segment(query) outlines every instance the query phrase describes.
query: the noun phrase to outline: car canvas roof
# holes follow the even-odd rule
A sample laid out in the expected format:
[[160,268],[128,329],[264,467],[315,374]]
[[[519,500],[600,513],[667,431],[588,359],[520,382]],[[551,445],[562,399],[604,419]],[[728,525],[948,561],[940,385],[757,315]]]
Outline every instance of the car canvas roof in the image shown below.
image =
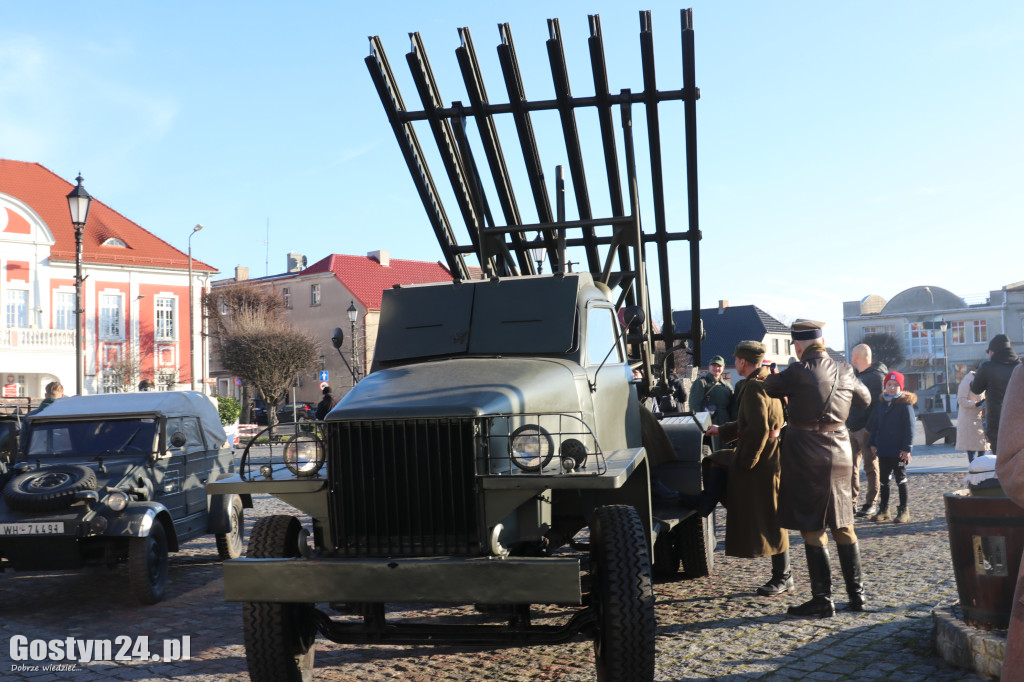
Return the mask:
[[227,437],[221,424],[217,404],[214,399],[199,392],[187,391],[170,391],[166,392],[141,392],[105,394],[82,396],[67,396],[56,400],[41,411],[27,418],[31,421],[37,422],[98,417],[125,418],[135,416],[163,416],[168,417],[199,416],[207,443],[215,444],[219,447],[226,442]]

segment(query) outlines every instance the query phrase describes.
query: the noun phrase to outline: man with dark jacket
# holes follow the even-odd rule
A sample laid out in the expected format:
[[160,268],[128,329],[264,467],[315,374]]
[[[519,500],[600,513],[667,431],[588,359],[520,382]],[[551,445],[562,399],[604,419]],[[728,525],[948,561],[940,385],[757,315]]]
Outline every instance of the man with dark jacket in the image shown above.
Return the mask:
[[322,391],[323,397],[317,407],[315,415],[316,420],[323,420],[338,402],[336,398],[332,394],[330,386],[325,386]]
[[788,609],[789,615],[820,618],[834,615],[830,558],[828,553],[826,527],[830,530],[838,548],[839,559],[849,598],[849,610],[863,611],[865,603],[859,547],[854,529],[853,501],[851,496],[852,456],[846,423],[852,403],[865,408],[872,402],[868,389],[855,378],[853,369],[848,363],[836,363],[827,353],[820,324],[798,321],[791,330],[798,361],[789,365],[784,372],[766,377],[764,388],[769,397],[788,398],[788,424],[782,447],[782,464],[778,509],[779,526],[799,530],[804,540],[812,594],[812,600]]
[[969,389],[976,394],[986,393],[985,404],[987,413],[986,434],[993,453],[997,455],[997,438],[1002,405],[1004,396],[1011,374],[1020,361],[1010,343],[1008,336],[1004,334],[998,334],[991,339],[987,351],[990,360],[981,363]]
[[850,359],[855,371],[855,376],[869,389],[871,404],[866,408],[852,406],[846,424],[849,431],[853,458],[852,497],[855,507],[860,491],[860,468],[862,460],[867,480],[867,489],[863,506],[855,515],[859,517],[869,517],[877,513],[877,498],[879,491],[879,465],[877,457],[873,454],[868,446],[869,432],[868,428],[877,406],[878,397],[883,392],[883,379],[889,369],[881,362],[872,362],[872,348],[866,344],[859,344],[852,349]]

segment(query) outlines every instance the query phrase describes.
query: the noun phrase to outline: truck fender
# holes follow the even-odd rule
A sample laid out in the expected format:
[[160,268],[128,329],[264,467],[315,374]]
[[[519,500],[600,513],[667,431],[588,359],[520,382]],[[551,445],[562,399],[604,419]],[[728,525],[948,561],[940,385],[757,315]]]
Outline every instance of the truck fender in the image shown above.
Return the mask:
[[108,536],[127,537],[148,537],[150,530],[155,523],[162,523],[167,537],[169,551],[178,551],[179,545],[169,511],[159,502],[148,501],[132,503],[122,513],[115,516],[111,519],[104,534]]
[[702,425],[695,422],[695,418],[676,418],[663,420],[659,423],[671,445],[673,458],[658,463],[653,472],[668,488],[688,494],[697,494],[703,489],[701,464],[706,455],[703,445],[703,433],[707,424]]

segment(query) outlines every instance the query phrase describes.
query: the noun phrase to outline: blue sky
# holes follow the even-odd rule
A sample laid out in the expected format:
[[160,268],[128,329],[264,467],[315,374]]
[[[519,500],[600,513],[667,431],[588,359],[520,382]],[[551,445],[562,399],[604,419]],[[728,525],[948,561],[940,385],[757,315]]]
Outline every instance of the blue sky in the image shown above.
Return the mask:
[[[316,260],[330,253],[362,254],[383,247],[395,258],[438,260],[441,256],[363,63],[370,35],[380,34],[409,106],[417,101],[404,60],[410,30],[421,32],[445,100],[466,100],[454,55],[460,26],[470,26],[492,101],[505,101],[495,49],[498,22],[510,22],[529,98],[547,98],[552,90],[544,43],[548,17],[560,17],[574,95],[590,94],[587,14],[600,13],[613,90],[640,87],[637,10],[652,9],[660,88],[680,87],[679,4],[526,0],[516,3],[363,3],[321,2],[275,3],[6,2],[0,27],[0,156],[41,163],[70,181],[80,170],[90,193],[184,251],[193,224],[206,225],[193,239],[193,254],[229,275],[238,264],[257,274],[281,272],[290,249]],[[782,318],[824,319],[829,345],[842,347],[842,302],[874,294],[889,298],[911,286],[931,284],[968,297],[1024,279],[1021,259],[1024,74],[1024,4],[1007,1],[969,4],[942,2],[782,3],[693,2],[697,52],[699,163],[703,306],[756,304]],[[670,221],[685,228],[679,108],[662,108]],[[538,117],[541,157],[550,183],[565,153],[557,127]],[[673,301],[677,309],[688,308],[686,258],[673,252]],[[600,144],[589,117],[580,115],[585,149]],[[505,155],[521,166],[516,140],[503,128]],[[601,176],[590,174],[592,193]],[[433,144],[423,128],[420,143]]]

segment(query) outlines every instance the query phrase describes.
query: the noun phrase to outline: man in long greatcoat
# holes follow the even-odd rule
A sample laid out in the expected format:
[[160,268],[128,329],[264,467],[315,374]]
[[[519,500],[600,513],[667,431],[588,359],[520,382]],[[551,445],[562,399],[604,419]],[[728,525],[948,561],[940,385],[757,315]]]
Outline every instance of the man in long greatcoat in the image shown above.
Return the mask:
[[788,397],[788,421],[782,448],[782,466],[779,497],[778,522],[781,527],[800,531],[804,541],[813,599],[788,609],[791,616],[828,617],[834,615],[830,561],[825,528],[830,530],[837,546],[851,610],[864,611],[864,596],[859,548],[855,532],[851,485],[852,453],[846,423],[851,406],[867,407],[872,400],[868,389],[855,378],[853,369],[848,363],[831,360],[826,350],[820,325],[800,321],[792,326],[792,336],[798,360],[781,373],[767,377],[764,384],[767,395],[778,398]]
[[793,583],[789,558],[788,532],[780,528],[776,518],[780,471],[780,433],[785,418],[781,401],[765,394],[764,382],[770,373],[769,368],[762,365],[765,349],[764,344],[754,341],[741,341],[735,348],[735,367],[744,380],[738,388],[736,420],[710,428],[709,433],[717,433],[725,443],[734,443],[734,448],[717,451],[711,455],[712,465],[722,466],[727,469],[726,505],[728,509],[725,552],[729,556],[748,558],[772,556],[772,572],[770,580],[756,591],[761,596],[773,596],[792,589]]

